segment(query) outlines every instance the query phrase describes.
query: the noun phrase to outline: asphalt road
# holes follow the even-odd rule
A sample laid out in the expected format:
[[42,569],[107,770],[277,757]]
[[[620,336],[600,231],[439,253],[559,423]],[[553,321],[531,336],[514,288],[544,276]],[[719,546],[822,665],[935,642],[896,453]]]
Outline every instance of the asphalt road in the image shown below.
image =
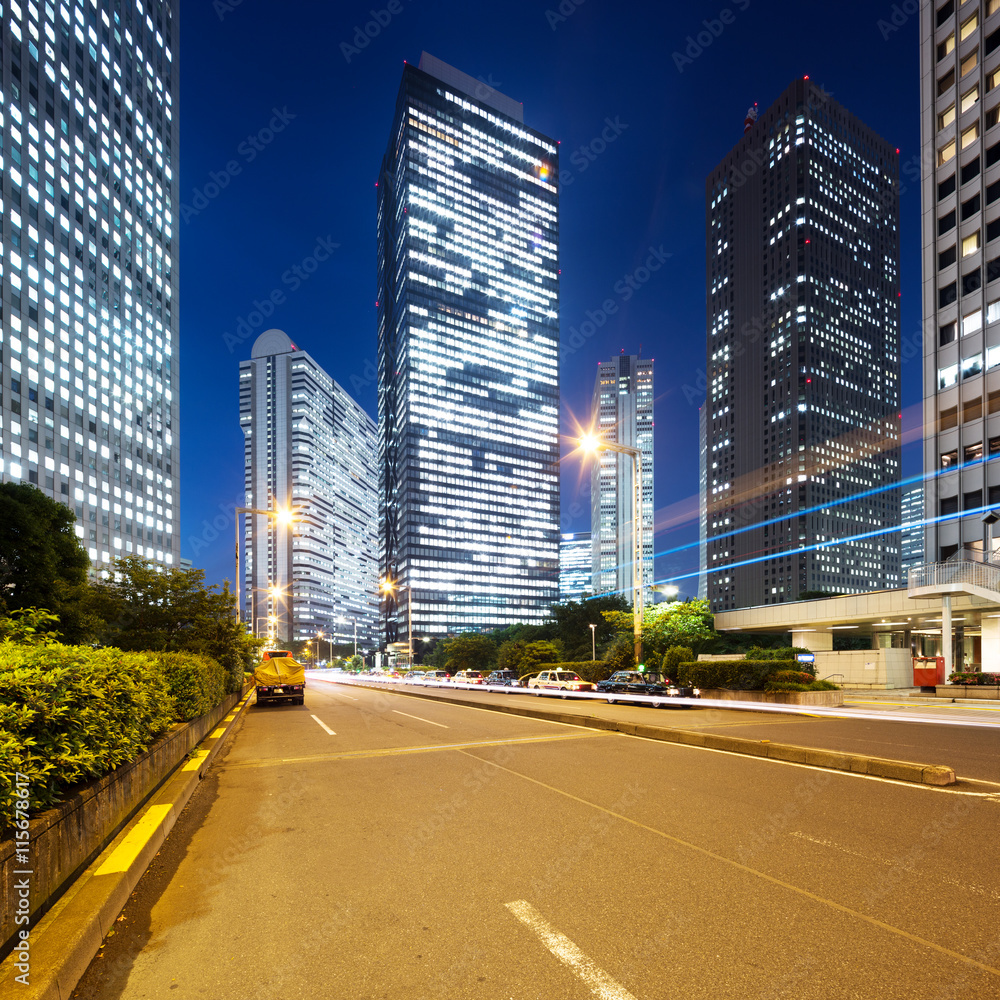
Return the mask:
[[941,790],[629,737],[369,689],[312,682],[303,707],[251,708],[195,794],[74,996],[97,998],[352,998],[518,1000],[585,1000],[911,998],[1000,998],[1000,901],[995,860],[1000,798],[958,790]]
[[[608,705],[603,698],[562,698],[480,691],[446,685],[439,688],[408,685],[398,689],[434,697],[435,691],[459,698],[471,705],[503,704],[548,707],[563,713],[620,719],[676,729],[697,730],[724,735],[872,755],[885,758],[951,766],[960,777],[1000,783],[1000,705],[920,701],[907,698],[874,698],[860,693],[848,692],[844,708],[832,716],[801,714],[710,708],[655,708],[634,704]],[[907,721],[916,717],[934,718],[936,722]]]

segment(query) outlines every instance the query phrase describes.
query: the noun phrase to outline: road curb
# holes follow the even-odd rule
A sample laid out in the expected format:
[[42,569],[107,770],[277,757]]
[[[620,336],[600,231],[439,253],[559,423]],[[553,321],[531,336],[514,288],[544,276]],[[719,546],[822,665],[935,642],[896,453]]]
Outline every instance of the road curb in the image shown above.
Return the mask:
[[[648,739],[677,743],[732,753],[762,757],[816,767],[941,787],[955,784],[957,779],[953,767],[895,760],[850,753],[676,729],[561,713],[557,710],[547,711],[540,707],[515,706],[477,702],[472,707],[532,718],[536,718],[589,728],[616,732]],[[443,694],[404,690],[395,686],[389,689],[405,696],[468,706],[469,702]],[[386,691],[386,684],[351,682],[352,686],[360,686]],[[339,682],[316,677],[333,685]]]
[[[232,710],[187,758],[179,764],[141,810],[76,881],[31,932],[29,984],[17,993],[24,1000],[68,1000],[129,898],[133,890],[162,845],[204,774],[234,725],[251,702],[252,688]],[[13,952],[0,965],[0,983],[14,983],[16,957]]]

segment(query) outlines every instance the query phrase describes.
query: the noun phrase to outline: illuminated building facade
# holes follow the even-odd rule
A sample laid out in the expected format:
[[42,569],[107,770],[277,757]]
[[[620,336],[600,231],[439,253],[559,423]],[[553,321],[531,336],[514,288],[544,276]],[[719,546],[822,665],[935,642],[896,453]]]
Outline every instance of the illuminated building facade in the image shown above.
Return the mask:
[[593,593],[592,578],[592,552],[590,532],[578,532],[561,534],[559,557],[559,602],[580,600],[585,596]]
[[921,97],[923,245],[924,385],[925,557],[929,562],[944,560],[962,551],[967,558],[982,558],[984,539],[983,514],[1000,503],[1000,367],[1000,127],[1000,6],[995,1],[976,3],[935,0],[921,5]]
[[60,4],[5,4],[0,42],[0,121],[2,200],[0,347],[0,479],[30,483],[75,512],[77,534],[97,569],[117,556],[134,555],[178,566],[178,456],[176,207],[178,203],[176,30],[169,1],[150,6],[76,0]]
[[305,351],[300,350],[281,330],[269,330],[257,337],[249,360],[240,363],[240,422],[245,438],[245,507],[261,510],[294,510],[298,514],[291,526],[264,515],[245,515],[242,595],[244,620],[258,636],[270,633],[280,642],[325,635],[316,652],[326,658],[326,639],[353,645],[356,624],[359,652],[373,649],[377,641],[378,611],[377,580],[377,429],[374,421]]
[[555,142],[524,124],[521,105],[424,53],[419,67],[406,65],[378,184],[378,314],[381,573],[399,587],[385,602],[387,641],[406,638],[409,609],[414,635],[485,629],[542,620],[558,597],[559,524],[558,421],[558,156]]
[[[608,362],[599,362],[593,395],[590,427],[602,440],[640,449],[642,469],[642,490],[643,604],[652,604],[653,558],[654,465],[653,460],[653,360],[622,354]],[[634,600],[635,541],[633,500],[636,488],[633,457],[603,450],[591,462],[591,526],[594,594],[621,593],[631,605]]]
[[765,113],[748,113],[745,135],[706,180],[707,287],[706,550],[707,596],[714,611],[795,601],[803,590],[857,593],[899,586],[900,429],[898,152],[813,83],[797,79]]
[[925,559],[924,536],[924,486],[920,485],[906,490],[902,493],[901,504],[901,571],[904,583],[910,567],[923,563]]

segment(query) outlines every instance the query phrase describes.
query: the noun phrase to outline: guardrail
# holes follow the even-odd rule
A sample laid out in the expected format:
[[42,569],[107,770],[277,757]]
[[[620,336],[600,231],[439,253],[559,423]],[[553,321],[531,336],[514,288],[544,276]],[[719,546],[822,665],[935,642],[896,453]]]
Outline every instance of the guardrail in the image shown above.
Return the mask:
[[908,576],[908,589],[911,593],[916,590],[940,587],[973,586],[995,592],[1000,592],[1000,566],[967,560],[919,564],[909,569]]

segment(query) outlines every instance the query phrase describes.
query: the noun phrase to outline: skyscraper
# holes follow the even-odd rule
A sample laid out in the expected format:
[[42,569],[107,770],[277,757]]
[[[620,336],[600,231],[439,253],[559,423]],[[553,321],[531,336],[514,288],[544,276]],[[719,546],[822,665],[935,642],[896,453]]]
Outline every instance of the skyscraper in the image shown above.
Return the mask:
[[278,642],[313,638],[320,632],[338,644],[353,643],[356,629],[359,652],[376,646],[378,619],[377,576],[377,429],[374,421],[305,351],[300,350],[281,330],[269,330],[257,337],[249,360],[240,363],[240,423],[245,436],[245,507],[261,510],[294,510],[298,513],[292,525],[264,515],[246,514],[244,537],[243,607],[246,620],[256,635],[272,634]]
[[1000,504],[1000,464],[990,460],[1000,453],[1000,166],[1000,134],[997,102],[1000,74],[1000,6],[992,0],[984,5],[937,1],[921,5],[921,84],[922,180],[924,360],[924,451],[926,536],[925,557],[930,562],[946,559],[960,551],[981,558],[984,539],[984,508]]
[[137,555],[176,566],[179,558],[178,513],[177,277],[174,211],[179,202],[176,152],[178,139],[176,41],[171,2],[158,3],[150,9],[99,0],[91,4],[6,4],[3,15],[0,129],[2,136],[2,375],[0,379],[0,479],[29,482],[75,511],[77,534],[97,567],[118,556]]
[[920,485],[906,490],[902,493],[901,506],[901,573],[904,583],[907,579],[909,568],[925,562],[924,536],[925,532],[924,519],[924,487]]
[[562,533],[560,544],[559,597],[560,602],[581,600],[585,594],[592,594],[592,553],[590,532]]
[[381,571],[397,587],[387,602],[387,639],[405,638],[410,599],[414,634],[483,629],[542,619],[558,596],[559,493],[558,453],[558,152],[554,141],[524,124],[521,105],[425,53],[419,67],[405,65],[387,149],[378,181],[378,312]]
[[[652,604],[650,587],[653,581],[653,514],[654,508],[653,425],[653,360],[622,354],[608,362],[599,363],[592,400],[591,429],[604,440],[640,449],[642,462],[642,558],[643,604]],[[593,555],[593,593],[622,593],[630,603],[634,602],[636,537],[634,529],[635,465],[632,456],[603,450],[593,461],[591,475],[591,532]]]
[[744,136],[706,180],[707,306],[706,502],[708,599],[713,610],[787,602],[806,590],[853,593],[899,586],[899,538],[900,418],[898,162],[897,151],[812,82],[795,80],[765,113],[748,112]]

